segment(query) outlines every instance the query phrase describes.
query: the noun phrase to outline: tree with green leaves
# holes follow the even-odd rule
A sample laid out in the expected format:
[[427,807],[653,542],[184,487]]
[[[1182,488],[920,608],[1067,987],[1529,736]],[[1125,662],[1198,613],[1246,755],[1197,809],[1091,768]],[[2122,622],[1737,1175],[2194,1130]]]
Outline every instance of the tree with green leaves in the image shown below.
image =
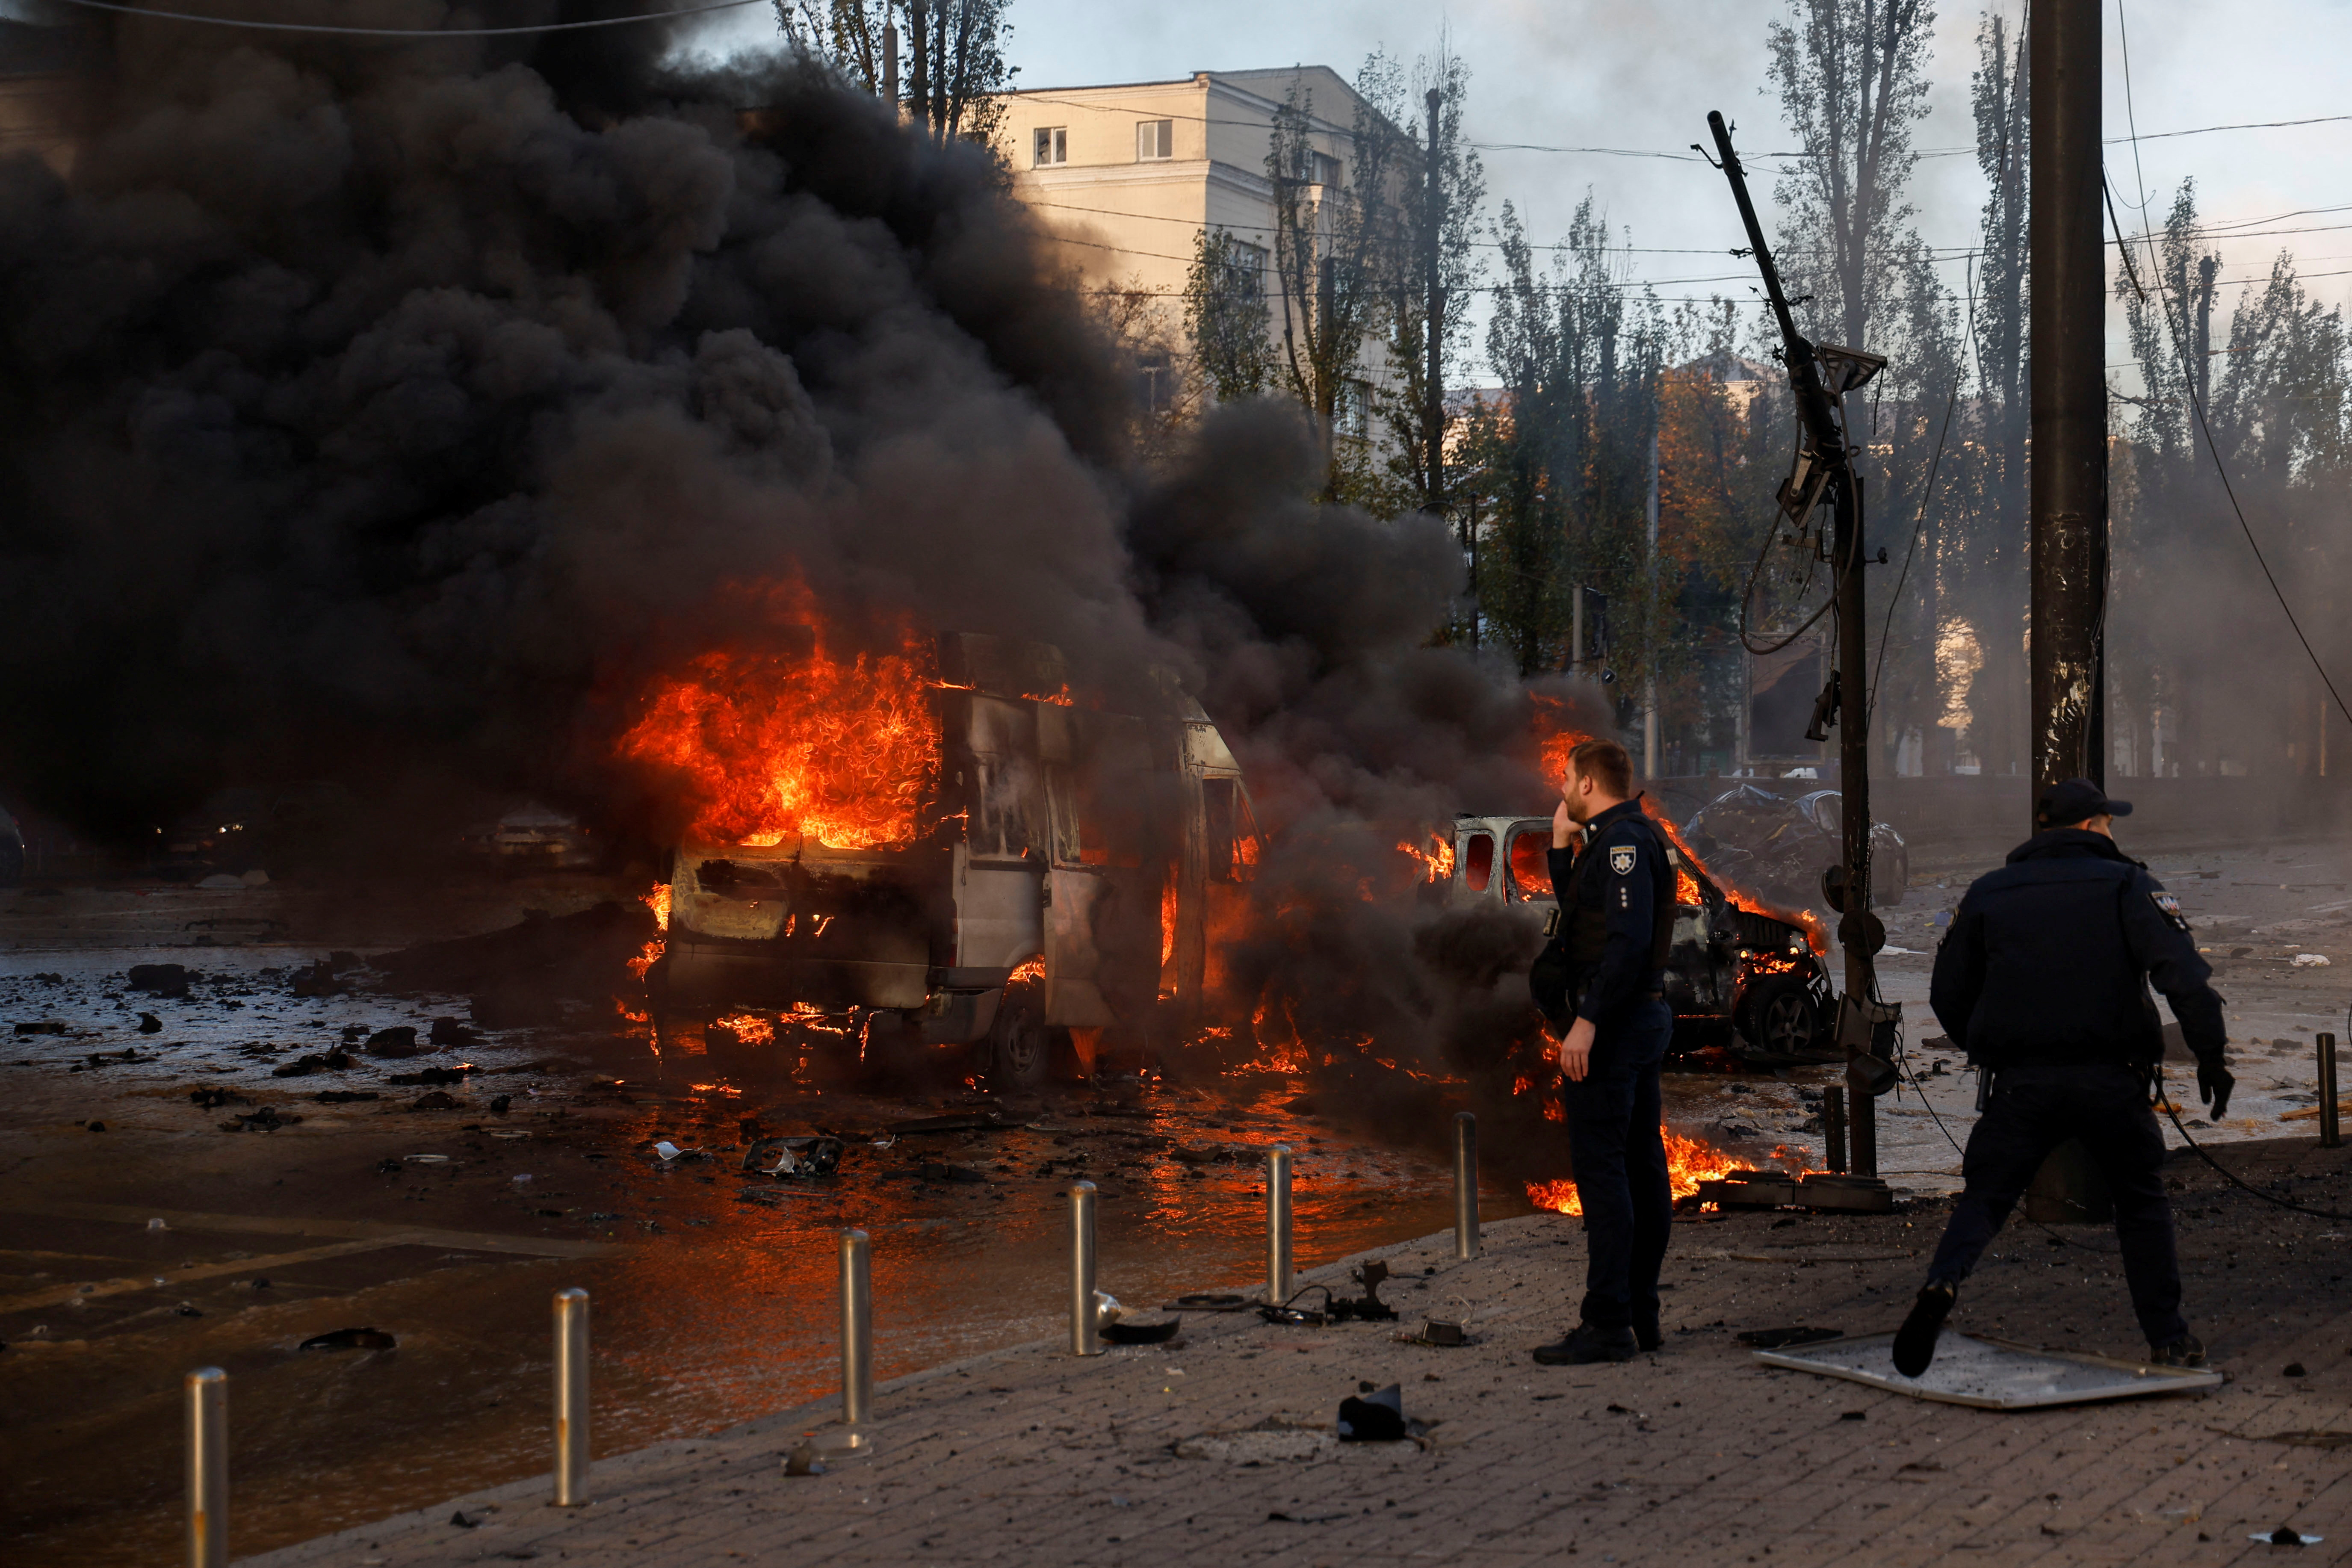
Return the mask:
[[1264,395],[1273,384],[1276,369],[1269,329],[1267,254],[1265,247],[1244,240],[1222,226],[1198,232],[1183,294],[1183,334],[1192,346],[1192,370],[1202,386],[1218,403]]
[[1277,374],[1282,386],[1313,415],[1325,447],[1326,500],[1352,500],[1368,466],[1369,400],[1363,374],[1365,348],[1381,335],[1391,298],[1389,269],[1397,252],[1395,230],[1400,216],[1395,182],[1402,138],[1370,103],[1359,100],[1349,133],[1338,134],[1314,113],[1311,91],[1296,77],[1275,112],[1265,170],[1274,195],[1274,295],[1279,310]]

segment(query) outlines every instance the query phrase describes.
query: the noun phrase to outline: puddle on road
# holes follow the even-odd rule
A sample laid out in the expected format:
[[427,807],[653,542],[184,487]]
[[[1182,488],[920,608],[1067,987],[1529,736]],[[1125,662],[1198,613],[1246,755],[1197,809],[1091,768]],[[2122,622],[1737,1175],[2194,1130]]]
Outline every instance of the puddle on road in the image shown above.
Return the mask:
[[[0,1018],[68,1026],[0,1042],[9,1133],[0,1215],[0,1338],[14,1394],[0,1419],[6,1550],[101,1566],[150,1562],[173,1551],[180,1500],[178,1376],[202,1363],[230,1371],[235,1551],[241,1556],[547,1468],[549,1295],[577,1284],[593,1297],[595,1451],[607,1456],[797,1405],[837,1389],[835,1234],[852,1224],[871,1234],[877,1379],[1060,1332],[1066,1297],[1066,1184],[1081,1175],[1100,1187],[1100,1285],[1133,1308],[1152,1309],[1181,1291],[1252,1285],[1263,1273],[1262,1148],[1294,1146],[1299,1267],[1449,1226],[1451,1169],[1431,1152],[1387,1146],[1294,1109],[1296,1085],[1271,1072],[1196,1087],[1133,1085],[1008,1100],[1003,1130],[874,1136],[890,1121],[970,1109],[979,1096],[910,1102],[777,1083],[775,1058],[650,1048],[602,1026],[490,1034],[464,1047],[280,1079],[273,1070],[341,1044],[343,1028],[416,1025],[465,1008],[372,994],[294,999],[263,970],[290,971],[310,951],[148,949],[15,954],[0,974]],[[593,1258],[512,1256],[435,1240],[283,1261],[348,1237],[145,1224],[146,1211],[403,1225],[612,1247]],[[806,1184],[750,1178],[740,1171],[747,1117],[767,1134],[835,1131],[849,1140],[839,1174]],[[121,992],[131,962],[185,962],[213,976],[184,1002]],[[461,1061],[480,1069],[446,1089],[461,1109],[416,1112],[389,1077]],[[391,1352],[297,1352],[310,1334],[364,1324],[398,1337]],[[16,1304],[64,1284],[153,1276],[166,1284],[29,1307]],[[222,1133],[221,1121],[268,1104],[304,1120],[274,1132]],[[712,1156],[665,1165],[646,1151],[658,1138]],[[66,1203],[123,1205],[113,1220],[58,1215]],[[1530,1212],[1517,1193],[1489,1193],[1488,1217]],[[252,1101],[201,1110],[187,1096],[201,1086]],[[925,1163],[978,1172],[980,1183],[921,1178]],[[377,1091],[378,1101],[320,1104],[321,1090]],[[165,1027],[136,1034],[142,1010]]]

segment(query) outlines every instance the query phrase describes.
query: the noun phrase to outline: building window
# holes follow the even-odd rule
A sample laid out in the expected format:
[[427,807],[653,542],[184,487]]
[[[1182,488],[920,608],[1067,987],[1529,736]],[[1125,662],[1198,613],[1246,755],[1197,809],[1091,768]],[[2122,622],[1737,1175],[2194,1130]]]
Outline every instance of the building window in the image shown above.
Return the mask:
[[1039,167],[1063,164],[1067,162],[1067,129],[1060,127],[1042,127],[1035,130],[1034,165]]
[[1333,155],[1311,151],[1308,155],[1308,179],[1310,184],[1337,187],[1341,182],[1341,161]]
[[1353,439],[1367,439],[1370,434],[1372,390],[1368,382],[1349,378],[1341,383],[1335,397],[1334,426],[1339,435]]
[[1163,161],[1172,158],[1172,120],[1163,120],[1139,121],[1137,126],[1137,161]]
[[1176,376],[1171,355],[1162,350],[1146,350],[1136,357],[1135,384],[1137,401],[1146,414],[1153,417],[1162,416],[1170,411],[1176,388]]

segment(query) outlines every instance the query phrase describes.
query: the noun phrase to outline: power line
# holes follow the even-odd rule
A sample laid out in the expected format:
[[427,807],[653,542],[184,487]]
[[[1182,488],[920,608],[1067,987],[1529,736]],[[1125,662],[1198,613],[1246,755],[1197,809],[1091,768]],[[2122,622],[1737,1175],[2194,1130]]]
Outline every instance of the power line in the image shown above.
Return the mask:
[[[2301,626],[2248,522],[2211,433],[2203,399],[2187,346],[2185,320],[2175,320],[2157,258],[2152,234],[2144,224],[2142,237],[2147,244],[2159,304],[2181,364],[2187,396],[2194,412],[2200,434],[2245,541],[2292,631],[2340,712],[2352,721],[2352,712]],[[2136,124],[2124,0],[2116,0],[2128,124]],[[2133,142],[2136,176],[2146,190],[2136,136]]]
[[677,10],[650,12],[626,16],[493,28],[378,28],[258,21],[153,9],[111,3],[108,0],[68,0],[71,4],[93,9],[142,17],[280,32],[429,40],[444,38],[530,35],[630,25],[641,22],[662,21],[765,3],[769,0],[720,0]]

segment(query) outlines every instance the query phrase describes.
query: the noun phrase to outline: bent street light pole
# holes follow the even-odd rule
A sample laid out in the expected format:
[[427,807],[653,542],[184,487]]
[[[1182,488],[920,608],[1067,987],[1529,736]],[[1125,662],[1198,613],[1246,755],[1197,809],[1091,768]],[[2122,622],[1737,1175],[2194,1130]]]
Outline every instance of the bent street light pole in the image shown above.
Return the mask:
[[2102,17],[2096,0],[2042,0],[2030,18],[2031,529],[2031,622],[2030,661],[2033,799],[2053,783],[2082,775],[2102,782],[2105,759],[2095,754],[2094,712],[2099,683],[2098,627],[2105,586],[2104,447],[2106,437],[2104,374],[2105,258],[2101,226]]
[[[1843,910],[1838,931],[1844,953],[1846,1006],[1841,1009],[1841,1029],[1855,1006],[1866,1006],[1876,995],[1869,854],[1872,822],[1869,794],[1870,678],[1864,598],[1862,494],[1815,346],[1798,331],[1723,116],[1711,110],[1708,121],[1723,170],[1727,174],[1778,326],[1801,423],[1825,479],[1832,519],[1832,550],[1836,601]],[[1860,1044],[1847,1038],[1853,1094],[1851,1118],[1854,1175],[1875,1176],[1874,1099],[1864,1079],[1851,1066],[1868,1049],[1871,1031],[1865,1029]],[[1840,391],[1860,384],[1841,371]]]

